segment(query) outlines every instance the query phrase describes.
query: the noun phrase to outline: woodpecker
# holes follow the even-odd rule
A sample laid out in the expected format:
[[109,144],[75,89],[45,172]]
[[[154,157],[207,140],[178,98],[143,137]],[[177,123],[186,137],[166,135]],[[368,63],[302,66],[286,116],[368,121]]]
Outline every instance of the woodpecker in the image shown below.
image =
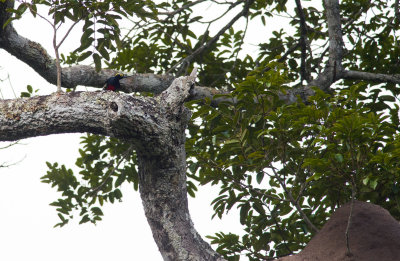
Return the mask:
[[118,73],[113,77],[108,78],[105,82],[105,84],[103,88],[104,90],[117,91],[120,89],[120,84],[119,80],[128,77],[123,75],[125,74],[119,73]]

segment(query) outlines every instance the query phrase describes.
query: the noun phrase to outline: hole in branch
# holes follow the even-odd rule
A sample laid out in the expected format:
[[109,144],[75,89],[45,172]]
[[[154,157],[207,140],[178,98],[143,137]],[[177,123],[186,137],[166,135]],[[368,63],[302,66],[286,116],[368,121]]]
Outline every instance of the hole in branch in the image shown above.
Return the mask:
[[111,102],[110,104],[110,108],[115,112],[119,111],[118,110],[118,106],[115,102]]

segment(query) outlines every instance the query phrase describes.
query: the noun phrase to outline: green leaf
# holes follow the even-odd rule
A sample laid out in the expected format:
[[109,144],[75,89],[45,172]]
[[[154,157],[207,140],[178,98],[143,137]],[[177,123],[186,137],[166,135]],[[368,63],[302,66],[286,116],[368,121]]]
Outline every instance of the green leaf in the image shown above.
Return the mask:
[[126,180],[127,174],[124,170],[124,172],[120,173],[117,178],[114,185],[116,187],[118,187]]
[[15,18],[11,17],[8,19],[7,20],[4,24],[3,23],[2,29],[5,29],[7,25],[11,23]]
[[369,186],[373,189],[375,190],[378,184],[378,182],[375,178],[374,180],[370,180],[369,182]]
[[95,64],[95,68],[98,73],[101,69],[101,60],[100,56],[96,53],[92,53],[94,54],[92,56]]
[[103,216],[103,213],[101,209],[97,207],[92,207],[91,210],[93,214],[99,216]]
[[338,153],[336,154],[335,155],[335,159],[340,163],[342,163],[344,159],[342,154]]
[[77,58],[77,62],[80,62],[86,59],[91,55],[92,55],[92,51],[87,51],[85,52],[78,56],[80,57]]
[[247,202],[241,206],[240,211],[240,222],[243,226],[246,222],[246,218],[247,219],[250,208],[250,204]]
[[87,215],[84,215],[79,223],[80,224],[86,223],[90,221],[89,215],[85,214]]
[[104,59],[108,61],[110,58],[108,51],[104,48],[104,46],[102,47],[98,47],[97,49]]
[[21,92],[20,97],[31,97],[31,94],[27,92]]
[[27,85],[27,88],[28,92],[32,94],[33,93],[33,89],[31,85]]
[[261,184],[262,181],[264,177],[264,173],[263,172],[259,172],[258,174],[257,172],[256,179],[257,183],[260,184]]

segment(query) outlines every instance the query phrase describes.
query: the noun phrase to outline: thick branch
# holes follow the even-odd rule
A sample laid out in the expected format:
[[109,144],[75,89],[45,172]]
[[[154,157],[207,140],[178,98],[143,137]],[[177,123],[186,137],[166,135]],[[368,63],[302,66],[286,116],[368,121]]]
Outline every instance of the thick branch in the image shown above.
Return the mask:
[[329,42],[329,60],[324,69],[320,74],[305,87],[300,89],[300,93],[304,95],[300,97],[304,100],[307,99],[309,96],[315,94],[311,87],[315,86],[326,92],[328,92],[332,84],[338,80],[342,78],[342,74],[343,70],[342,66],[343,50],[344,44],[342,36],[341,25],[339,2],[338,0],[324,0],[324,4],[326,12],[327,22],[328,26]]
[[[340,19],[339,4],[337,0],[324,0],[327,14],[330,59],[323,72],[318,75],[316,79],[312,80],[307,86],[298,88],[291,91],[284,95],[280,95],[282,99],[290,103],[296,101],[298,96],[305,100],[314,93],[310,87],[315,86],[324,91],[329,91],[330,86],[336,81],[342,78],[368,80],[380,82],[388,82],[399,83],[399,75],[389,75],[368,73],[352,71],[343,71],[341,65],[343,41],[341,32]],[[4,30],[0,25],[0,47],[24,62],[31,67],[43,77],[51,83],[56,84],[57,80],[57,72],[55,60],[51,57],[41,45],[19,35],[10,23]],[[62,87],[74,88],[79,85],[101,88],[107,78],[114,75],[118,71],[105,69],[97,73],[94,67],[82,65],[62,68]],[[158,94],[166,90],[175,77],[168,75],[142,74],[135,74],[131,77],[121,80],[121,91],[129,93],[136,92],[149,92]],[[203,99],[206,97],[212,99],[215,94],[223,94],[223,92],[218,91],[211,87],[202,87],[196,86],[191,89],[189,99]],[[7,1],[4,3],[0,3],[0,23],[3,24],[11,15],[4,10],[13,6],[13,1]],[[246,6],[227,26],[247,13],[248,8],[252,1],[247,1]],[[219,34],[217,34],[205,45],[208,46],[216,41]],[[227,99],[219,98],[212,101],[214,105]],[[292,52],[301,43],[298,43],[286,53]],[[225,27],[219,31],[224,32]]]
[[78,92],[59,95],[38,96],[31,98],[22,98],[10,100],[0,100],[0,141],[11,141],[25,138],[52,134],[65,133],[77,133],[88,132],[127,139],[140,139],[159,134],[161,130],[159,128],[160,124],[165,124],[162,117],[157,113],[156,102],[152,99],[140,97],[133,97],[126,95],[121,95],[117,93],[103,91],[105,92]]
[[307,59],[307,27],[305,17],[302,6],[300,0],[295,0],[298,13],[300,20],[300,30],[301,34],[300,35],[301,55],[301,81],[306,80],[308,83],[309,79],[309,73],[307,70],[306,57]]
[[328,26],[329,40],[329,66],[335,70],[334,78],[337,79],[340,74],[342,67],[343,49],[344,45],[341,26],[341,20],[340,13],[339,0],[324,0]]
[[[8,25],[0,36],[0,48],[2,48],[34,69],[40,75],[49,82],[53,84],[57,84],[57,70],[55,61],[40,44],[29,40],[17,34],[17,33],[11,25]],[[103,86],[106,79],[114,75],[118,71],[106,69],[96,72],[95,67],[80,65],[62,68],[62,87],[73,88],[79,85],[101,88]],[[156,93],[160,93],[164,90],[171,84],[173,77],[169,75],[139,74],[135,74],[131,77],[121,80],[121,90],[125,92],[139,92],[143,91]]]
[[[49,82],[55,85],[57,84],[57,66],[54,58],[50,56],[44,48],[39,44],[19,35],[10,22],[3,30],[2,26],[10,16],[5,9],[13,7],[13,1],[7,1],[4,3],[0,3],[0,47],[26,64],[36,71],[40,75]],[[104,69],[97,73],[94,67],[81,65],[62,68],[62,86],[68,88],[73,88],[79,85],[102,88],[106,79],[114,75],[119,71]],[[139,74],[134,75],[121,81],[121,90],[128,93],[135,92],[145,92],[160,93],[166,89],[172,83],[173,77],[169,75]]]
[[386,74],[374,73],[358,71],[349,70],[345,70],[342,75],[344,79],[355,80],[360,80],[376,82],[384,82],[400,84],[400,75],[398,74],[390,75]]

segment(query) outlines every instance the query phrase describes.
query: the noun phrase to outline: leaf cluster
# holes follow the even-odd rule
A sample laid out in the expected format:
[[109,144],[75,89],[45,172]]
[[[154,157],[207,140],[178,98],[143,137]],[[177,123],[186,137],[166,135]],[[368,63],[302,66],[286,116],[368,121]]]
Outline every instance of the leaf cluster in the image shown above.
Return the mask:
[[286,255],[300,250],[315,232],[305,219],[303,214],[317,227],[321,227],[333,211],[342,204],[350,200],[354,190],[358,199],[382,205],[390,211],[393,216],[400,218],[398,199],[399,159],[398,105],[384,95],[379,95],[371,102],[370,95],[365,93],[367,84],[363,83],[339,90],[332,94],[327,94],[316,89],[316,94],[305,104],[301,102],[289,105],[281,104],[278,95],[290,89],[284,85],[288,82],[287,68],[280,64],[268,64],[269,72],[254,71],[228,95],[234,103],[227,102],[215,108],[209,105],[201,106],[194,114],[186,149],[189,157],[188,175],[203,184],[210,183],[219,187],[219,196],[213,200],[214,216],[221,217],[235,207],[240,211],[240,222],[246,232],[242,237],[221,232],[211,237],[213,243],[219,245],[218,250],[227,258],[234,260],[244,253],[252,260]]
[[75,175],[72,170],[67,168],[63,165],[59,166],[58,163],[51,163],[47,162],[48,170],[46,175],[41,178],[42,182],[47,183],[56,188],[60,192],[62,197],[50,204],[55,207],[61,220],[62,221],[54,226],[64,226],[72,218],[75,211],[78,211],[81,218],[79,224],[88,222],[95,223],[102,219],[103,213],[101,209],[104,203],[108,202],[113,203],[122,199],[121,185],[126,182],[133,184],[133,189],[138,191],[138,176],[136,164],[136,155],[129,143],[121,143],[119,140],[95,135],[88,134],[83,137],[81,143],[84,147],[79,150],[80,156],[76,162],[76,166],[81,170]]

